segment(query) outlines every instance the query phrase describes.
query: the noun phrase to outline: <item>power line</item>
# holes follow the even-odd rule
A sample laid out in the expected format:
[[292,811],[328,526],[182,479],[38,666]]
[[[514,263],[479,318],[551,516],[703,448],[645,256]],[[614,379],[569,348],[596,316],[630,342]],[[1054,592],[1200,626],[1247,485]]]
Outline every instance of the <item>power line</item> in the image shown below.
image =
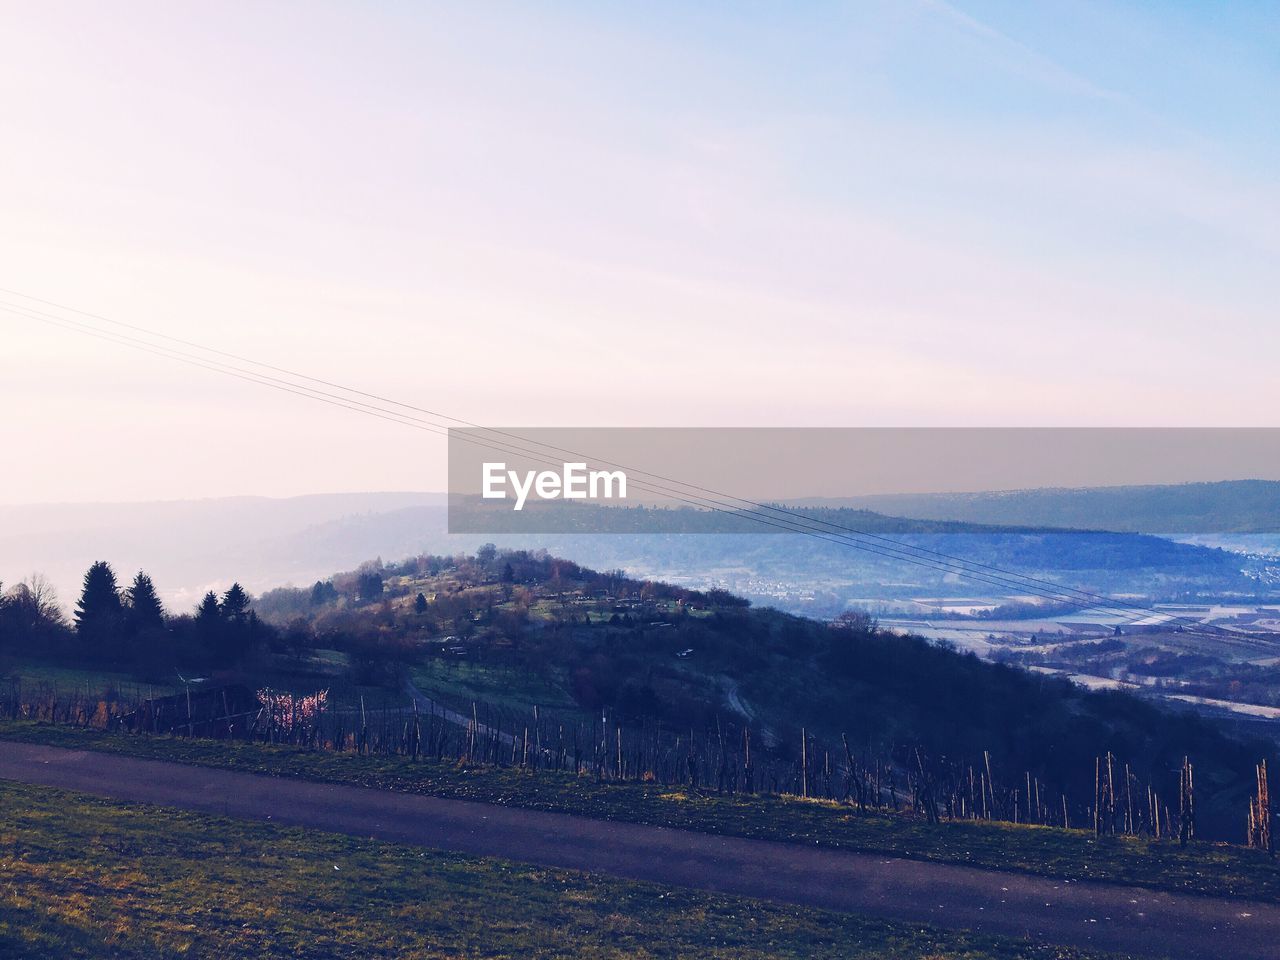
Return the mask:
[[[470,421],[322,379],[142,327],[38,298],[5,288],[0,288],[0,292],[7,293],[169,341],[311,382],[464,426],[592,461],[600,465],[610,466],[646,476],[703,494],[709,494],[750,508],[801,519],[807,524],[884,542],[913,553],[927,554],[958,564],[1001,572],[999,567],[970,560],[806,515],[772,505],[740,497],[627,465],[605,460],[494,428],[489,428]],[[1106,602],[1109,598],[1066,587],[1069,592],[1091,601]],[[1027,581],[1062,590],[1060,584],[1027,575],[1018,575]],[[0,301],[0,305],[14,307],[18,306]]]
[[[807,527],[874,540],[895,554],[905,551],[914,556],[937,559],[964,569],[973,569],[998,576],[996,582],[988,579],[983,583],[1018,587],[1028,591],[1024,584],[1036,584],[1056,592],[1052,598],[1060,601],[1089,603],[1127,612],[1132,608],[1105,596],[1029,575],[1012,573],[1019,580],[1016,584],[1003,581],[1004,570],[994,565],[960,557],[776,506],[740,497],[627,465],[605,460],[494,428],[488,428],[467,420],[326,380],[139,326],[31,296],[6,288],[0,288],[0,292],[7,293],[90,318],[256,366],[292,377],[430,416],[498,436],[536,445],[546,449],[647,476],[688,490],[722,499],[716,504],[758,518],[760,512],[788,520],[793,525],[797,520]],[[660,492],[675,493],[667,488],[659,487]],[[370,406],[356,401],[357,406]],[[1166,615],[1151,611],[1158,616]]]
[[[805,515],[770,507],[783,517],[766,517],[754,511],[734,508],[730,505],[701,498],[695,500],[680,496],[668,488],[633,482],[633,486],[656,493],[671,493],[676,501],[695,506],[752,518],[757,522],[789,532],[809,535],[830,542],[851,546],[881,557],[912,563],[946,573],[954,574],[976,582],[1007,588],[1011,587],[1040,598],[1059,602],[1080,603],[1082,599],[1128,614],[1145,609],[1135,604],[1123,604],[1110,598],[1070,588],[1058,589],[1056,584],[1010,572],[1006,578],[1005,572],[991,565],[979,564],[992,572],[968,570],[969,561],[941,554],[888,538],[867,535],[894,545],[882,549],[844,537],[828,536],[813,527],[814,523],[840,529],[840,525],[818,521]],[[18,306],[0,302],[0,308],[17,315],[38,320],[134,348],[160,356],[181,361],[312,399],[317,399],[340,407],[441,435],[446,435],[439,424],[426,425],[426,421],[382,409],[373,405],[334,396],[315,389],[269,377],[216,361],[210,361],[124,335],[102,331],[81,322]],[[539,454],[524,448],[515,448],[505,444],[488,443],[464,434],[454,434],[457,438],[473,444],[507,453],[518,452],[538,458]],[[1200,627],[1188,618],[1178,618],[1146,607],[1144,615],[1133,620],[1154,616],[1170,622],[1182,619]],[[896,546],[934,554],[945,559],[941,562],[908,554]],[[1046,584],[1055,589],[1049,593],[1028,584],[1028,580]],[[485,431],[504,436],[517,437],[504,431]],[[151,334],[155,332],[129,325],[122,325]],[[225,356],[232,355],[209,348],[209,352]],[[200,349],[206,349],[189,341],[180,341]],[[155,334],[178,343],[178,338]],[[532,441],[527,441],[553,449],[562,449]],[[406,404],[396,404],[409,409],[419,409]],[[333,383],[336,389],[345,390],[349,389]],[[739,498],[733,498],[740,502],[753,503]],[[360,393],[365,396],[375,396],[367,393]],[[74,311],[91,317],[82,311]],[[247,359],[243,362],[257,363]],[[257,364],[269,368],[267,364]]]
[[[387,412],[368,404],[343,402],[331,395],[303,387],[299,389],[277,378],[265,377],[215,361],[209,361],[163,347],[148,344],[135,338],[86,328],[77,322],[46,315],[34,315],[0,304],[0,310],[74,332],[164,358],[174,360],[309,399],[315,399],[328,404],[441,436],[450,436],[446,431],[421,419]],[[828,542],[857,547],[867,552],[889,559],[911,562],[943,572],[967,576],[974,581],[1000,587],[1013,587],[1029,591],[1019,582],[970,573],[955,566],[916,559],[899,551],[890,552],[843,538],[835,537],[785,519],[772,518],[747,510],[732,509],[716,506],[713,501],[691,499],[667,488],[654,486],[641,481],[632,483],[633,487],[669,497],[684,504],[734,516],[746,516],[759,523],[791,533],[807,534]],[[505,444],[494,443],[463,434],[453,434],[461,441],[507,454],[522,454],[549,466],[558,465],[543,454]],[[1042,598],[1061,602],[1070,599],[1059,594],[1035,593]]]
[[[117,326],[274,371],[292,377],[430,416],[499,436],[519,441],[646,476],[702,494],[724,499],[716,504],[752,516],[758,516],[757,511],[799,522],[816,529],[829,530],[877,541],[896,554],[904,550],[914,556],[937,558],[965,569],[973,568],[997,576],[999,581],[1005,573],[1018,578],[1019,584],[1004,583],[1003,585],[1036,584],[1055,591],[1055,599],[1065,599],[1069,602],[1086,602],[1128,612],[1132,608],[1104,595],[1065,586],[1046,579],[1004,570],[994,565],[960,557],[776,506],[744,498],[626,465],[605,460],[494,428],[487,428],[470,421],[329,381],[139,326],[28,295],[1,287],[0,291]],[[658,487],[661,492],[675,493],[666,488]],[[14,307],[18,306],[0,301],[0,305]],[[1149,611],[1154,615],[1167,616],[1156,611]],[[733,504],[745,505],[745,511]],[[357,402],[358,406],[372,406]]]
[[[773,505],[761,503],[624,465],[591,457],[595,463],[614,466],[676,485],[684,490],[633,480],[631,485],[692,506],[750,518],[757,523],[859,549],[878,556],[915,564],[989,585],[1017,589],[1026,594],[1057,602],[1087,603],[1127,614],[1143,611],[1133,622],[1153,615],[1170,623],[1182,620],[1202,629],[1198,622],[1134,604],[1124,604],[1109,597],[907,543]],[[4,292],[119,327],[292,377],[291,381],[176,349],[19,304],[0,301],[0,310],[114,343],[374,417],[448,437],[446,425],[342,395],[348,393],[492,434],[587,459],[583,454],[364,391],[151,330],[2,288]],[[520,453],[549,464],[545,453],[456,431],[451,435],[465,442],[506,453]],[[343,391],[337,395],[295,381],[301,380]],[[853,539],[851,535],[878,541],[872,544]],[[687,494],[689,490],[712,496]],[[1235,631],[1221,631],[1239,637]]]

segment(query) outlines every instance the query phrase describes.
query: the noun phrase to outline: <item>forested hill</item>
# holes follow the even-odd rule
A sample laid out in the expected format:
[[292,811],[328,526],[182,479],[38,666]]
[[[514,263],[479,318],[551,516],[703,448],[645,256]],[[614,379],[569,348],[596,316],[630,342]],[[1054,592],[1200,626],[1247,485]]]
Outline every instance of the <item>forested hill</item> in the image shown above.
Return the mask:
[[423,557],[322,582],[309,589],[271,591],[258,602],[262,616],[290,626],[294,641],[321,648],[348,647],[367,661],[381,650],[424,689],[469,711],[472,700],[596,718],[603,712],[631,724],[658,723],[671,730],[751,728],[760,742],[785,753],[798,747],[802,729],[835,745],[845,734],[856,747],[900,753],[918,748],[928,757],[971,763],[987,753],[998,769],[1033,777],[1080,797],[1090,790],[1094,758],[1112,752],[1141,777],[1165,788],[1184,754],[1199,758],[1205,783],[1215,783],[1214,796],[1203,798],[1206,825],[1220,814],[1229,823],[1248,785],[1252,763],[1269,748],[1235,741],[1213,723],[1188,712],[1172,712],[1125,694],[1092,693],[1061,680],[993,664],[921,640],[881,633],[869,619],[849,616],[831,625],[749,605],[725,593],[700,592],[593,570],[540,553],[489,550],[474,557]]

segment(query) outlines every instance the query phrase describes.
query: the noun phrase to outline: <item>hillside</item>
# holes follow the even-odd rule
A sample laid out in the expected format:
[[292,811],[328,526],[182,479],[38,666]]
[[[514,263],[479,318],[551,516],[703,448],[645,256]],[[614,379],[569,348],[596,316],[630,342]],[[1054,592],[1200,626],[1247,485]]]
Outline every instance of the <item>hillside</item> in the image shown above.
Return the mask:
[[[1256,761],[1274,755],[1274,745],[1244,741],[1225,726],[1189,712],[1173,712],[1125,693],[1093,693],[1064,680],[986,661],[916,637],[885,633],[864,613],[822,622],[751,604],[723,590],[705,591],[588,568],[540,551],[500,551],[490,544],[473,555],[421,555],[391,566],[375,561],[303,588],[278,588],[253,601],[238,585],[202,600],[195,614],[166,615],[142,573],[122,593],[107,563],[88,571],[76,629],[27,591],[9,592],[0,607],[0,713],[106,727],[217,736],[282,738],[337,749],[530,764],[613,780],[822,798],[955,820],[980,819],[1074,826],[1104,819],[1103,832],[1168,834],[1186,758],[1197,770],[1196,829],[1202,837],[1237,837]],[[1103,768],[1109,800],[1104,818],[1095,795]]]
[[[740,737],[745,729],[780,759],[794,761],[805,733],[835,751],[844,736],[865,755],[904,765],[917,747],[950,777],[988,756],[999,778],[1013,785],[1028,776],[1083,806],[1091,792],[1095,758],[1110,752],[1167,796],[1183,755],[1197,757],[1206,791],[1201,818],[1208,829],[1233,830],[1252,764],[1268,747],[1236,741],[1213,724],[1190,713],[1173,713],[1124,694],[1092,693],[1061,680],[985,662],[926,642],[880,633],[871,621],[851,616],[831,625],[748,605],[736,598],[600,573],[542,554],[489,550],[476,557],[424,557],[337,578],[308,590],[269,591],[256,604],[261,616],[287,627],[297,647],[339,650],[362,682],[396,683],[407,678],[418,690],[466,714],[482,703],[506,730],[527,722],[536,707],[571,724],[594,723],[603,714],[636,729],[655,724],[667,732],[720,730],[723,737]],[[325,683],[323,670],[295,682]]]

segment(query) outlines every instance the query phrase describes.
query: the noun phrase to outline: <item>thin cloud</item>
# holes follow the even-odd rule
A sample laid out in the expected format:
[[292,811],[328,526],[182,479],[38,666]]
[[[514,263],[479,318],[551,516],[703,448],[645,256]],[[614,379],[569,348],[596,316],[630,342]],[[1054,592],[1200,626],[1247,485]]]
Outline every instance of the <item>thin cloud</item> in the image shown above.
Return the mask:
[[1003,51],[1007,56],[1009,67],[1024,76],[1066,92],[1131,108],[1139,105],[1128,95],[1101,86],[1070,70],[1026,44],[986,24],[943,0],[918,0],[919,6],[972,36],[976,37]]

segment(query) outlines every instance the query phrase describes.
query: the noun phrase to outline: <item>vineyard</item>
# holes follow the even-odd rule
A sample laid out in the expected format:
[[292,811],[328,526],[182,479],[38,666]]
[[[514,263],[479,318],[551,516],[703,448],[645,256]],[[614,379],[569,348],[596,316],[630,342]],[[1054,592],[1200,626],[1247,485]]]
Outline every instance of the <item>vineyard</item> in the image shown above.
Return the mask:
[[[110,735],[116,740],[219,741],[294,748],[301,752],[517,772],[535,780],[541,775],[579,789],[634,785],[684,791],[690,795],[739,799],[768,798],[820,802],[856,816],[893,815],[927,825],[970,823],[1033,826],[1144,840],[1150,844],[1185,847],[1197,838],[1195,765],[1184,757],[1175,796],[1167,797],[1135,775],[1129,763],[1109,753],[1094,759],[1092,796],[1080,797],[1054,791],[1028,771],[1007,774],[994,768],[988,751],[966,762],[931,756],[918,747],[894,752],[855,746],[848,735],[831,744],[803,730],[793,755],[755,745],[749,728],[724,725],[677,731],[656,722],[628,724],[605,715],[587,722],[534,709],[527,715],[474,701],[466,714],[412,693],[403,704],[334,703],[324,690],[306,696],[231,686],[136,700],[104,700],[14,681],[0,693],[0,716]],[[1273,854],[1268,774],[1265,759],[1252,771],[1257,786],[1240,818],[1243,845]]]

